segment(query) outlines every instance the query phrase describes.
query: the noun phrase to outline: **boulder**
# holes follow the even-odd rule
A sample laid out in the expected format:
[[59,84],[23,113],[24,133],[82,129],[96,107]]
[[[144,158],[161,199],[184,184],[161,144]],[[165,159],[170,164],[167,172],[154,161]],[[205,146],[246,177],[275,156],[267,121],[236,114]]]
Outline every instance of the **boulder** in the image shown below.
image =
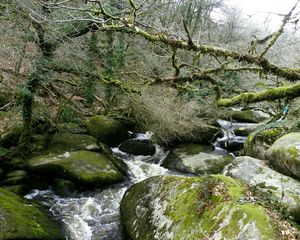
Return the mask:
[[235,135],[238,136],[248,136],[258,128],[258,125],[256,124],[247,124],[247,125],[239,127],[235,129],[234,130]]
[[29,178],[26,171],[22,170],[17,170],[10,172],[6,174],[6,179],[0,183],[3,185],[9,186],[13,185],[26,184],[28,182]]
[[113,163],[109,158],[102,154],[97,153],[88,151],[75,151],[71,152],[66,152],[60,155],[56,154],[43,155],[34,157],[29,160],[29,166],[32,171],[37,174],[41,176],[47,177],[49,179],[60,178],[72,181],[79,186],[101,186],[114,183],[119,182],[123,180],[123,175]]
[[270,114],[264,112],[259,110],[249,109],[245,109],[247,110],[237,110],[233,111],[232,115],[232,119],[233,119],[239,122],[258,123],[270,118]]
[[219,155],[213,152],[212,148],[207,146],[194,144],[182,144],[184,145],[179,145],[170,151],[164,162],[163,161],[162,166],[166,168],[175,170],[186,173],[197,174],[212,174],[221,173],[226,165],[232,161],[233,157],[229,155]]
[[251,186],[256,188],[260,190],[260,192],[266,193],[277,198],[278,202],[284,203],[288,209],[293,212],[294,207],[295,209],[299,203],[300,205],[300,182],[292,178],[279,173],[274,170],[270,168],[261,160],[246,156],[244,156],[235,158],[233,162],[229,166],[226,175],[227,175],[240,180],[246,183]]
[[146,140],[129,139],[127,140],[126,140],[120,144],[119,149],[123,152],[124,152],[135,155],[145,155],[143,156],[150,155],[154,155],[156,150],[155,146],[153,144]]
[[99,149],[96,138],[93,137],[89,135],[84,134],[80,134],[66,133],[57,132],[52,136],[49,144],[48,145],[48,149],[51,151],[65,151],[86,150],[97,150]]
[[244,144],[244,155],[245,155],[260,159],[266,159],[266,155],[265,157],[266,152],[273,143],[279,138],[286,133],[286,129],[282,127],[275,127],[277,128],[272,128],[260,130],[256,131],[249,135]]
[[266,153],[266,157],[271,165],[280,172],[290,176],[296,177],[296,178],[300,179],[300,132],[296,132],[284,135],[273,143],[273,145],[268,149]]
[[[120,208],[121,218],[129,239],[134,240],[151,240],[155,239],[172,240],[178,240],[187,239],[191,240],[204,239],[217,240],[221,239],[254,240],[284,239],[288,236],[282,236],[286,233],[280,229],[283,223],[278,224],[278,219],[275,214],[267,214],[272,210],[266,210],[262,206],[251,201],[240,201],[246,198],[245,194],[247,188],[239,182],[230,178],[222,176],[215,176],[199,178],[191,177],[165,176],[155,176],[147,179],[136,184],[127,190],[122,200]],[[289,233],[291,239],[296,237],[297,231],[290,226]]]
[[57,194],[61,196],[68,196],[73,192],[77,189],[76,188],[73,182],[69,180],[59,179],[55,179],[54,184],[54,189]]
[[67,123],[61,123],[57,125],[57,128],[59,132],[67,133],[80,134],[86,134],[88,133],[87,129],[75,123],[70,123],[71,122]]
[[30,202],[7,190],[0,188],[0,239],[24,239],[47,240],[64,240],[65,238],[61,232],[59,225],[50,219],[46,210],[42,207],[34,203]]
[[234,136],[227,139],[224,139],[219,142],[220,147],[227,150],[231,152],[238,151],[242,150],[244,146],[244,143],[246,139],[245,137],[238,136]]
[[110,146],[117,146],[123,141],[129,138],[129,134],[126,128],[118,121],[112,118],[110,118],[106,116],[101,115],[97,115],[97,116],[90,117],[87,121],[87,127],[89,134],[96,138],[97,138],[97,140]]

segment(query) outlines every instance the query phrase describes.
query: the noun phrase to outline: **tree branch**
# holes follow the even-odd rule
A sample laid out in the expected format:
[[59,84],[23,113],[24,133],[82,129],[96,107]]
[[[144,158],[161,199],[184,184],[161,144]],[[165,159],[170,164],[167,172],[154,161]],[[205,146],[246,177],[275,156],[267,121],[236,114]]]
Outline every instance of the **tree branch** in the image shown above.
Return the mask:
[[221,107],[227,107],[240,104],[247,103],[253,103],[263,101],[270,101],[280,99],[287,97],[292,99],[293,98],[300,97],[300,84],[296,84],[291,86],[283,87],[278,87],[255,93],[253,92],[246,92],[232,98],[221,99],[217,100],[217,105]]

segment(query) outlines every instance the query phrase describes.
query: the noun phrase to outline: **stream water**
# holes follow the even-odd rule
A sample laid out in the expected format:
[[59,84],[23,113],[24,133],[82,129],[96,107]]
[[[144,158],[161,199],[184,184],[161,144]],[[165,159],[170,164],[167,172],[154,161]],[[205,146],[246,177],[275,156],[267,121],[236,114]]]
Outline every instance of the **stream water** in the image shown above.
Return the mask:
[[[160,166],[168,153],[156,144],[156,153],[152,156],[136,156],[124,153],[117,148],[112,149],[115,156],[123,160],[127,164],[129,172],[129,180],[124,183],[118,184],[105,189],[100,189],[89,192],[84,192],[79,194],[75,194],[71,197],[62,197],[55,195],[54,191],[48,190],[43,191],[37,190],[33,190],[24,197],[28,199],[33,199],[48,207],[54,218],[62,222],[63,228],[66,234],[66,240],[122,240],[122,233],[119,210],[121,200],[126,190],[135,183],[143,180],[149,177],[157,175],[179,175],[178,173],[170,171]],[[217,152],[224,152],[225,150],[220,148],[218,143],[223,140],[234,136],[233,130],[242,124],[233,124],[226,121],[220,120],[219,124],[222,126],[223,136],[216,142],[215,147]],[[137,134],[136,139],[149,139],[151,136],[150,132],[145,134]]]
[[[128,165],[129,175],[129,180],[124,183],[115,185],[105,189],[100,189],[89,192],[80,193],[70,197],[62,197],[55,195],[53,191],[49,190],[39,191],[41,190],[33,190],[24,197],[28,199],[33,199],[48,207],[54,218],[62,222],[64,230],[66,234],[66,239],[71,240],[122,240],[122,233],[120,221],[119,209],[120,203],[125,192],[129,187],[135,183],[152,176],[159,175],[178,175],[174,172],[172,172],[160,166],[160,164],[168,154],[158,146],[156,146],[156,153],[152,156],[136,156],[124,153],[117,148],[112,149],[115,155],[123,160]],[[138,134],[137,138],[149,138],[151,135]]]

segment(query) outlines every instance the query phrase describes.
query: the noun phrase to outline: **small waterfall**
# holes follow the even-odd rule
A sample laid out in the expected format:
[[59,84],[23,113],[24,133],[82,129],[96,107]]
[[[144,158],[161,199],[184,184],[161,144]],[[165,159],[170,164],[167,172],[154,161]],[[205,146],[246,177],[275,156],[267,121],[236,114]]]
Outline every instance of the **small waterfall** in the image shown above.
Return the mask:
[[254,123],[237,123],[219,119],[217,121],[221,128],[222,132],[222,137],[217,139],[215,143],[214,144],[216,151],[221,153],[226,149],[230,151],[234,151],[240,149],[238,148],[242,147],[247,137],[245,136],[236,136],[235,131],[237,129],[241,128],[245,128],[254,130],[256,129],[258,125]]
[[[119,207],[123,196],[126,190],[133,184],[155,175],[176,175],[176,173],[170,171],[160,166],[160,164],[168,154],[160,147],[156,144],[156,153],[152,156],[136,156],[124,153],[117,148],[112,148],[114,155],[124,160],[129,169],[130,181],[112,186],[106,189],[99,189],[92,192],[87,192],[76,195],[72,197],[62,197],[55,195],[53,191],[49,190],[44,191],[34,190],[24,197],[38,201],[49,208],[54,217],[62,222],[67,236],[66,240],[122,240],[122,236],[119,211]],[[145,139],[151,137],[151,134],[141,134],[136,137]]]

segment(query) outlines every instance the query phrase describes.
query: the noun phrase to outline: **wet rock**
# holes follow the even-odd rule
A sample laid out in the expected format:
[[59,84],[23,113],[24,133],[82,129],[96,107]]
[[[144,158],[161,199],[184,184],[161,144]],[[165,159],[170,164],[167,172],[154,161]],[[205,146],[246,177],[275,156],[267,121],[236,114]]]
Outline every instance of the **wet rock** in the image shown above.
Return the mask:
[[273,143],[279,138],[286,133],[286,129],[282,127],[277,127],[275,128],[265,129],[258,131],[255,132],[249,135],[244,144],[244,155],[245,155],[260,159],[266,159],[266,155],[265,157],[266,152]]
[[73,182],[69,180],[61,179],[55,179],[54,184],[54,189],[57,194],[61,196],[68,196],[73,192],[77,189],[76,188]]
[[119,149],[124,152],[135,155],[142,155],[146,156],[147,155],[151,155],[155,154],[156,149],[154,145],[147,140],[127,139],[129,140],[126,140],[120,144]]
[[234,132],[236,136],[247,136],[251,134],[253,132],[258,128],[258,125],[254,125],[254,124],[252,125],[248,124],[248,125],[241,127],[237,127],[239,128],[234,129]]
[[47,240],[53,240],[66,239],[61,232],[59,225],[49,218],[48,214],[45,209],[38,205],[34,203],[30,202],[7,190],[0,188],[0,239],[24,239]]
[[236,111],[238,110],[233,111],[232,116],[233,119],[239,122],[258,123],[270,118],[270,115],[262,111],[258,110],[250,109],[245,109],[247,110]]
[[236,178],[248,184],[249,185],[257,188],[264,192],[276,197],[278,201],[284,203],[288,209],[292,212],[295,207],[300,203],[300,182],[293,179],[294,178],[289,177],[277,172],[269,167],[261,160],[251,157],[244,156],[238,157],[229,165],[226,175]]
[[[241,203],[240,200],[245,198],[246,187],[238,181],[222,176],[214,176],[202,178],[181,177],[169,176],[155,176],[147,179],[134,185],[134,186],[127,190],[122,200],[120,209],[122,222],[130,239],[135,240],[148,240],[159,239],[170,240],[193,239],[209,239],[213,240],[222,239],[250,240],[259,239],[283,239],[282,233],[279,228],[278,220],[267,214],[267,211],[261,206],[252,202],[245,202]],[[293,231],[293,238],[296,234],[296,230]]]
[[106,116],[101,115],[97,115],[97,116],[90,117],[87,122],[87,128],[89,133],[99,141],[104,143],[110,146],[117,146],[123,141],[129,138],[129,134],[126,128],[118,121],[112,118],[110,118]]
[[227,150],[231,152],[242,150],[244,146],[244,143],[246,139],[247,138],[239,136],[236,136],[225,139],[219,142],[220,147]]
[[66,152],[60,155],[55,154],[43,155],[34,157],[29,160],[29,166],[34,173],[48,178],[49,179],[60,178],[72,181],[78,185],[76,186],[101,186],[114,183],[119,182],[123,180],[123,175],[109,158],[102,154],[86,151],[75,151],[73,152]]
[[232,161],[232,156],[228,155],[219,155],[213,152],[212,148],[203,145],[191,144],[182,144],[184,145],[179,145],[170,151],[170,153],[162,164],[162,166],[171,169],[186,173],[199,174],[212,174],[221,173],[226,165]]
[[297,132],[284,135],[273,143],[273,145],[266,151],[266,156],[269,162],[274,168],[283,173],[290,176],[300,179],[300,132]]

